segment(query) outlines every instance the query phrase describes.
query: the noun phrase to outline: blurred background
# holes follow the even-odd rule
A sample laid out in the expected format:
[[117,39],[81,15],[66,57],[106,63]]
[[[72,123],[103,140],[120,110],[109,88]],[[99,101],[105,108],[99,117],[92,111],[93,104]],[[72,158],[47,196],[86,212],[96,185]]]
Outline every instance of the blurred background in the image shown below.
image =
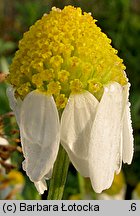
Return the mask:
[[9,107],[8,101],[5,93],[7,86],[5,82],[5,77],[8,72],[8,67],[18,47],[18,42],[22,37],[24,32],[28,30],[30,25],[34,24],[36,20],[41,18],[44,13],[48,13],[51,9],[53,5],[62,9],[66,5],[80,6],[84,12],[91,12],[93,17],[98,20],[97,25],[101,27],[102,31],[105,32],[112,41],[112,45],[119,51],[119,56],[124,59],[127,74],[131,84],[130,99],[135,142],[134,157],[132,164],[130,166],[124,165],[121,173],[115,177],[112,187],[99,195],[92,190],[89,179],[81,177],[76,171],[72,165],[70,165],[65,189],[63,199],[140,199],[140,0],[73,0],[19,0],[0,0],[0,199],[28,199],[32,200],[37,199],[47,199],[47,192],[42,196],[39,195],[34,186],[23,171],[21,166],[23,159],[19,136],[19,130],[15,120],[15,118]]

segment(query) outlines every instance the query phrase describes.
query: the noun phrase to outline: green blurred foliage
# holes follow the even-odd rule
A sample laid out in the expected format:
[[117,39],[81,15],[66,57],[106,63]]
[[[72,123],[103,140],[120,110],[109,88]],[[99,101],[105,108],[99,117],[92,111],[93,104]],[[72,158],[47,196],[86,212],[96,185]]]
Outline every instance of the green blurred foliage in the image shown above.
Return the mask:
[[8,100],[6,96],[6,87],[7,89],[6,84],[2,83],[0,85],[0,114],[3,114],[9,111],[9,104]]
[[3,55],[10,50],[13,50],[15,47],[15,43],[11,41],[8,41],[6,42],[1,39],[0,40],[0,55]]
[[[25,0],[17,1],[19,0],[7,1],[1,0],[0,11],[0,26],[2,27],[0,30],[0,59],[4,57],[8,64],[12,58],[18,45],[18,41],[29,27],[31,25],[45,13],[49,12],[52,6],[62,8],[66,5],[70,4],[76,6],[80,6],[84,12],[91,12],[94,18],[98,20],[97,25],[101,27],[102,31],[106,33],[112,40],[112,44],[118,51],[119,56],[123,59],[126,66],[126,72],[130,81],[131,85],[130,97],[135,144],[135,149],[133,162],[131,166],[124,165],[123,168],[125,176],[125,181],[128,187],[134,189],[140,181],[140,69],[139,65],[140,57],[140,42],[139,38],[140,32],[140,0],[99,0],[101,1],[93,0],[43,0],[39,1],[35,0]],[[64,199],[72,198],[73,196],[81,199],[88,194],[90,198],[95,198],[95,193],[91,192],[90,184],[85,179],[84,181],[79,178],[75,172],[73,166],[70,166],[67,182],[64,195]],[[33,184],[29,180],[21,169],[22,156],[18,153],[13,160],[14,164],[17,164],[18,169],[24,174],[26,183],[23,192],[19,197],[23,199],[39,199],[41,198],[36,191]],[[1,115],[10,111],[5,91],[6,91],[6,83],[0,83],[0,115]],[[10,121],[6,121],[5,128],[9,124],[11,129],[13,127]],[[4,72],[2,68],[0,72]],[[127,192],[132,193],[132,190]]]

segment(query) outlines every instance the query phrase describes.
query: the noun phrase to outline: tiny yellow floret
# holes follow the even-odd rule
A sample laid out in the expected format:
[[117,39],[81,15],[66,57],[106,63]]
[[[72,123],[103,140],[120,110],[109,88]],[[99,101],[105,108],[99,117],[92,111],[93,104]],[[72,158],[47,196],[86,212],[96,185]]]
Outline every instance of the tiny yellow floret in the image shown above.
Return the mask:
[[65,96],[64,94],[60,94],[60,96],[59,94],[57,98],[56,96],[56,104],[59,109],[61,109],[65,108],[66,104],[67,104],[67,100],[68,100]]
[[74,80],[70,82],[70,89],[73,94],[76,93],[74,94],[78,93],[81,93],[83,90],[83,86],[82,82],[78,79],[74,79]]

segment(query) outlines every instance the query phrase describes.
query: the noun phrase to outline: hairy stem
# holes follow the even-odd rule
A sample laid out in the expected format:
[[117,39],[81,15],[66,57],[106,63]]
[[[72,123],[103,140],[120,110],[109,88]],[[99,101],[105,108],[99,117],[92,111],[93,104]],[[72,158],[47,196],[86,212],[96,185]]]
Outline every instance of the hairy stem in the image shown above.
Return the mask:
[[69,159],[67,154],[63,147],[60,144],[60,146],[56,162],[55,163],[53,170],[52,178],[51,178],[49,190],[48,197],[47,199],[50,200],[61,200],[63,196],[64,189],[67,176],[68,169],[69,165]]

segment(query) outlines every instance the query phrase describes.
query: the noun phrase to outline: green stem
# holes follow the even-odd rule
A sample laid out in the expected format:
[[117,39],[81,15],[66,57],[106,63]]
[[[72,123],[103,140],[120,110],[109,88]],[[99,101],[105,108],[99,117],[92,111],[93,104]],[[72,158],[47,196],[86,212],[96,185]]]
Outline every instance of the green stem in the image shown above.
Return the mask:
[[78,171],[77,173],[78,177],[79,187],[81,198],[82,199],[84,199],[86,193],[85,190],[85,181],[84,177],[82,177],[79,173]]
[[51,200],[61,200],[63,196],[64,189],[67,176],[68,169],[69,165],[69,159],[67,154],[63,147],[60,145],[59,151],[58,154],[57,159],[54,165],[52,177],[50,181],[50,185],[49,189],[48,198],[46,199]]

